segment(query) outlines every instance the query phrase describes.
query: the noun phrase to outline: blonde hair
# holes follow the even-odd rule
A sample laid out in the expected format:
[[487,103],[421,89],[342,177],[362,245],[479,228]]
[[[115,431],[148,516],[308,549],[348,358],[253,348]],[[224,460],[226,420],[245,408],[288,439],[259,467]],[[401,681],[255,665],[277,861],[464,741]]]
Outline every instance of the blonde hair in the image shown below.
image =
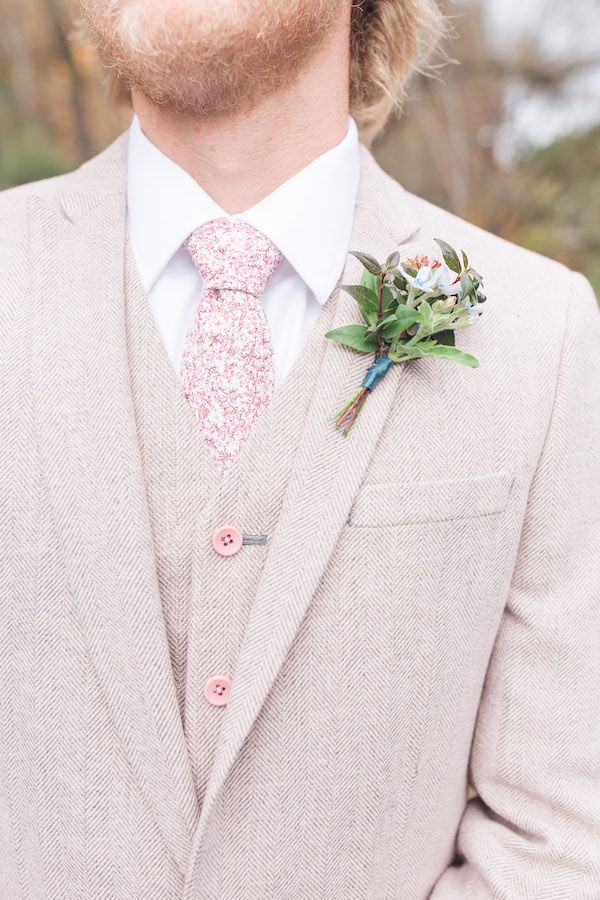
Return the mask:
[[[350,48],[350,111],[357,123],[362,141],[368,144],[381,132],[393,112],[401,110],[410,76],[416,71],[423,71],[444,32],[444,20],[438,0],[353,0]],[[131,97],[129,84],[113,69],[111,92],[114,101],[120,104],[129,104]]]
[[410,77],[414,71],[422,71],[441,39],[444,29],[444,19],[437,0],[355,0],[352,11],[350,101],[351,112],[358,124],[362,140],[368,144],[381,132],[392,113],[401,109]]

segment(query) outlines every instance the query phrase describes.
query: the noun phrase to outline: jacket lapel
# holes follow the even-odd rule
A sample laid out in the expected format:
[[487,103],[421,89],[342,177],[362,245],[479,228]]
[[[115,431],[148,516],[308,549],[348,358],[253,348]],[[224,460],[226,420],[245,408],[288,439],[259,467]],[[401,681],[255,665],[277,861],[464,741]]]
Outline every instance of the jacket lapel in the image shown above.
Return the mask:
[[[400,367],[394,367],[368,400],[350,435],[346,439],[333,426],[330,413],[361,383],[370,360],[328,340],[277,526],[274,532],[233,677],[233,688],[223,721],[223,727],[194,842],[197,852],[214,802],[283,663],[347,518],[355,495],[363,479],[394,398],[401,403]],[[418,230],[405,192],[383,174],[368,152],[363,149],[361,181],[351,249],[362,249],[381,259],[401,244],[410,253],[409,240],[415,238]],[[344,292],[336,290],[328,302],[335,305],[333,327],[360,320],[355,301]],[[361,266],[351,257],[342,280],[360,280]],[[188,877],[186,897],[192,889],[194,851]]]
[[129,379],[124,314],[123,258],[125,237],[124,139],[69,179],[69,189],[56,205],[36,196],[30,201],[31,255],[33,262],[32,391],[43,471],[64,553],[69,586],[90,651],[91,660],[129,762],[178,870],[185,873],[197,808],[168,655]]

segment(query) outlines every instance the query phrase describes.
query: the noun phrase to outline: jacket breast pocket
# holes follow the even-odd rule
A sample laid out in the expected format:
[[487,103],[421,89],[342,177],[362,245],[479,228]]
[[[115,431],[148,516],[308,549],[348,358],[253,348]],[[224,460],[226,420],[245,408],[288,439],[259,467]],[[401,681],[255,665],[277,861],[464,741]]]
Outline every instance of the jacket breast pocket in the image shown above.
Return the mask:
[[364,485],[357,495],[349,515],[348,525],[356,527],[381,527],[399,525],[421,524],[494,515],[503,511],[508,503],[514,478],[513,472],[501,471],[462,479],[404,482],[390,482]]

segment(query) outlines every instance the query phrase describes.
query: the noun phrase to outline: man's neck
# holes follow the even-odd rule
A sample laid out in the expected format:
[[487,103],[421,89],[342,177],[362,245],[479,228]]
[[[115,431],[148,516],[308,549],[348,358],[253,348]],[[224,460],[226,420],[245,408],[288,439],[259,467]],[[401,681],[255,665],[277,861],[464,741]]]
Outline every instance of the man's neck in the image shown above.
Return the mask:
[[248,112],[209,117],[182,117],[156,105],[134,90],[133,104],[144,132],[151,142],[189,174],[230,215],[249,209],[320,155],[338,144],[346,134],[348,123],[348,36],[346,28],[335,30],[289,88],[269,97]]

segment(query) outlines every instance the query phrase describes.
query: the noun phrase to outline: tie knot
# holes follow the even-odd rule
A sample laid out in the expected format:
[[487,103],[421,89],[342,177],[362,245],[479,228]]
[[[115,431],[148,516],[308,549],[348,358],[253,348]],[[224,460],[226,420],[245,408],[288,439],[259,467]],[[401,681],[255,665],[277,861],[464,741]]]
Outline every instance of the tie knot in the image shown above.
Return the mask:
[[217,219],[208,223],[190,235],[184,244],[203,279],[205,286],[209,288],[239,290],[260,298],[269,279],[283,258],[275,245],[263,234],[252,226],[240,220]]

